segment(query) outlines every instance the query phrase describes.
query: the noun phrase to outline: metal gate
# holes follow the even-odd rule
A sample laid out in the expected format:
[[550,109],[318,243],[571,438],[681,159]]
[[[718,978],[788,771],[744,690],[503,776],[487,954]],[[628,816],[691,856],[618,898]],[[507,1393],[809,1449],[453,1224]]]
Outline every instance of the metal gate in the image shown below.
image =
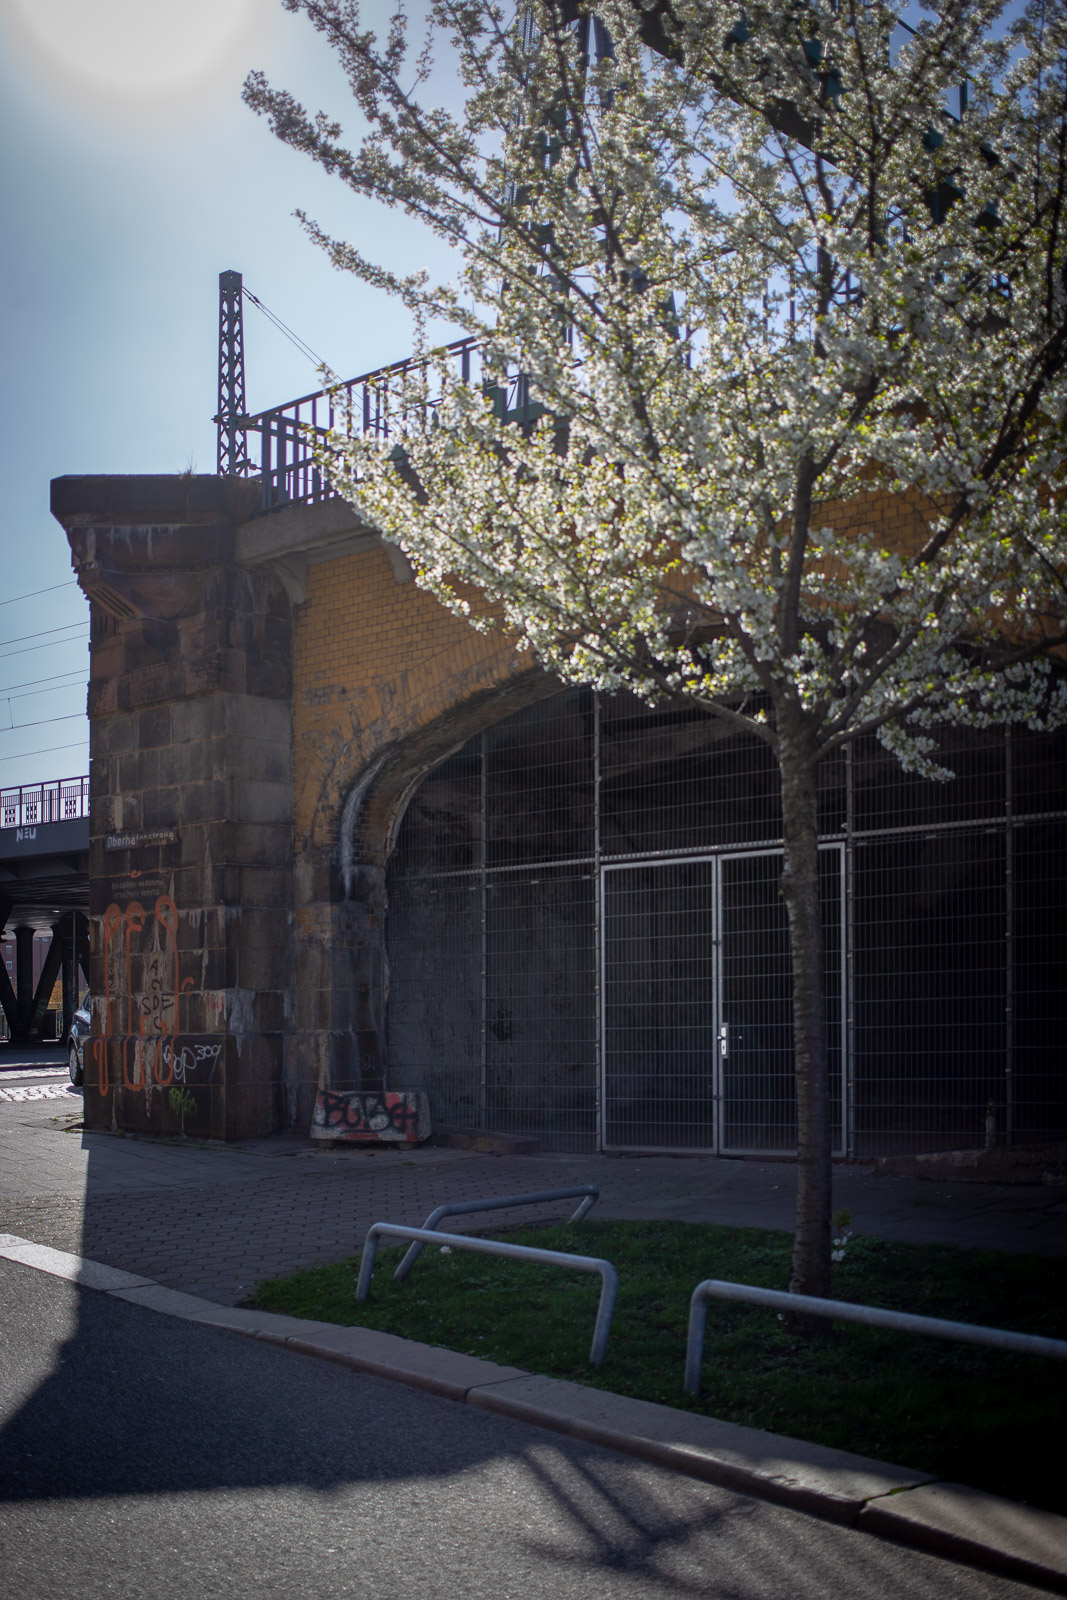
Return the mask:
[[[788,1153],[795,1151],[796,1127],[791,1008],[792,989],[786,911],[780,892],[782,850],[762,850],[604,868],[601,873],[602,1145],[608,1149],[704,1150],[723,1154]],[[843,1058],[845,986],[843,847],[835,843],[819,849],[826,957],[826,994],[835,1148],[844,1144],[846,1081]]]

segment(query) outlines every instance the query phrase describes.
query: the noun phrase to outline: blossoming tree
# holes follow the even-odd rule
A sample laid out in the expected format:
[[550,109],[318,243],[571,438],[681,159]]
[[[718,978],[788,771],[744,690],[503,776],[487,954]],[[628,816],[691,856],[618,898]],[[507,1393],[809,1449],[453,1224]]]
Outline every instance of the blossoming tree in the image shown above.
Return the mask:
[[[529,0],[513,23],[490,0],[427,0],[427,31],[413,47],[402,10],[376,40],[348,0],[284,0],[310,17],[339,53],[367,129],[357,150],[343,147],[338,126],[252,75],[244,93],[281,137],[366,194],[417,217],[458,252],[454,282],[393,273],[302,219],[339,266],[402,297],[420,324],[440,316],[481,341],[491,384],[463,385],[429,349],[395,412],[392,435],[334,439],[333,480],[410,557],[420,583],[478,628],[504,627],[561,680],[693,707],[769,744],[779,768],[791,958],[800,1181],[791,1288],[827,1293],[831,1242],[831,1127],[817,844],[818,764],[872,730],[907,768],[944,779],[934,729],[949,722],[1049,725],[1067,713],[1049,653],[1067,637],[1062,453],[1067,405],[1067,13],[1039,0],[1006,27],[998,0],[931,0],[912,32],[879,0],[656,0],[601,0],[594,21],[580,0]],[[450,71],[464,89],[461,110],[435,102],[435,83]],[[508,378],[520,374],[532,406],[507,409]]]

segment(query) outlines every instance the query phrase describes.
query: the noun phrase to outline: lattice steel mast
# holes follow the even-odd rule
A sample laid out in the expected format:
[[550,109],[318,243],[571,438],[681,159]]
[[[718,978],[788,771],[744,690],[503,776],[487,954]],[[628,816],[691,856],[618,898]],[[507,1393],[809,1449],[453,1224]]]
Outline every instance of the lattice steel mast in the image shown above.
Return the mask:
[[217,432],[217,473],[221,476],[248,476],[257,471],[247,451],[247,435],[242,425],[246,418],[243,318],[243,286],[241,273],[229,269],[219,274],[219,347]]

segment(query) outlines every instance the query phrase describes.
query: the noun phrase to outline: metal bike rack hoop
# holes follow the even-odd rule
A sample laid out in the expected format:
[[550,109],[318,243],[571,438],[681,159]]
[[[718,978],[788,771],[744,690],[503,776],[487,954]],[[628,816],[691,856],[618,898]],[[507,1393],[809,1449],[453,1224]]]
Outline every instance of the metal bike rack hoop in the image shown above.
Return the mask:
[[691,1297],[683,1391],[694,1396],[699,1394],[708,1300],[714,1298],[754,1304],[786,1312],[854,1322],[943,1339],[976,1344],[1012,1352],[1067,1360],[1067,1341],[895,1311],[889,1309],[798,1294],[720,1280],[706,1280],[697,1285]]
[[[589,1184],[545,1191],[527,1193],[500,1198],[492,1198],[444,1204],[433,1210],[422,1225],[425,1230],[435,1230],[439,1222],[446,1216],[467,1214],[577,1197],[585,1197],[569,1220],[575,1222],[583,1220],[599,1196],[599,1186]],[[402,1281],[407,1275],[424,1248],[424,1243],[416,1242],[411,1245],[394,1273],[394,1281]]]
[[387,1236],[510,1258],[599,1274],[602,1284],[589,1357],[591,1366],[600,1366],[605,1355],[618,1286],[618,1275],[613,1265],[605,1259],[576,1255],[465,1235],[456,1235],[376,1221],[367,1232],[357,1284],[356,1300],[367,1300],[377,1251],[378,1238]]

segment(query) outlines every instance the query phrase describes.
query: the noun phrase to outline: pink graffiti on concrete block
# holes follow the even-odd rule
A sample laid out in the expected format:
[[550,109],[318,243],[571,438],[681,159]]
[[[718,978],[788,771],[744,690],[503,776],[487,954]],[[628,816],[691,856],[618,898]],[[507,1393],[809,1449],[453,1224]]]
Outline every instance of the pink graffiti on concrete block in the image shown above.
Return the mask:
[[430,1121],[427,1095],[422,1091],[404,1092],[341,1092],[321,1089],[316,1100],[310,1132],[312,1138],[353,1142],[418,1142],[430,1136]]

